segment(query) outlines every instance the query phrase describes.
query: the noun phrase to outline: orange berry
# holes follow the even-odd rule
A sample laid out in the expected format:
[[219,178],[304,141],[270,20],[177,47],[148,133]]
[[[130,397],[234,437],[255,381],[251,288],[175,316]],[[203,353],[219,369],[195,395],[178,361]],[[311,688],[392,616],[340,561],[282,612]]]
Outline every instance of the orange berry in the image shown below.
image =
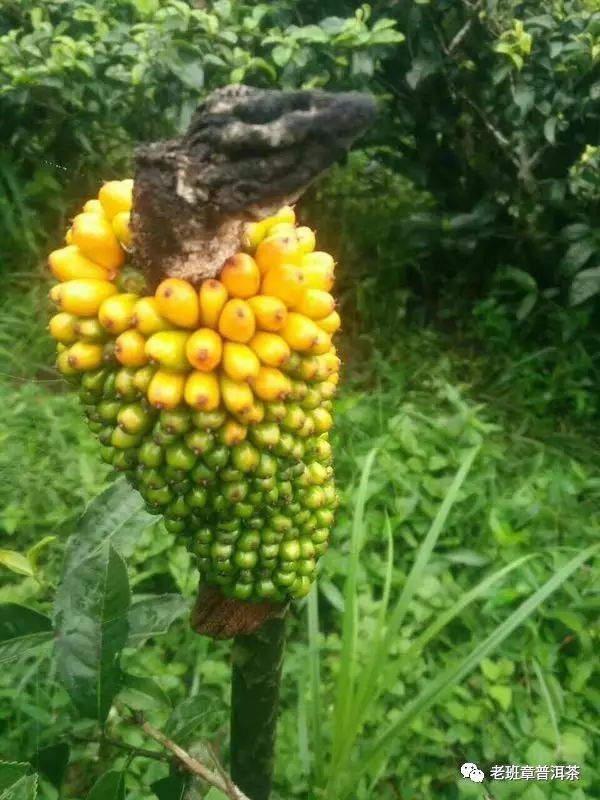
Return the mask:
[[333,286],[335,262],[331,255],[322,251],[309,252],[303,256],[300,264],[305,277],[306,287],[325,291],[329,292]]
[[115,216],[121,212],[130,212],[132,205],[133,180],[114,180],[104,183],[99,192],[98,198],[107,217],[112,220]]
[[280,299],[289,307],[293,307],[300,302],[306,287],[306,283],[304,273],[299,267],[286,263],[272,268],[263,277],[261,289],[262,294],[274,296]]
[[74,343],[77,339],[77,334],[75,329],[78,319],[76,316],[65,312],[60,312],[51,318],[49,325],[49,330],[52,337],[59,342],[66,344]]
[[258,397],[265,401],[272,401],[283,400],[291,394],[292,387],[290,378],[276,368],[262,365],[257,376],[252,383],[253,389]]
[[186,352],[188,360],[192,366],[201,371],[208,372],[212,370],[220,363],[222,355],[223,347],[222,339],[215,331],[208,328],[202,328],[192,333],[187,341],[186,348]]
[[197,292],[188,281],[177,278],[167,278],[160,283],[155,292],[158,312],[166,319],[174,324],[184,328],[195,328],[199,321],[199,301]]
[[183,373],[171,372],[160,369],[153,375],[148,388],[148,399],[151,404],[157,408],[171,410],[177,407],[182,401],[186,382],[186,377]]
[[220,374],[220,386],[223,403],[229,412],[237,416],[249,413],[253,406],[254,402],[254,395],[247,382],[234,381],[224,374]]
[[257,327],[267,331],[278,331],[283,325],[287,316],[287,310],[283,301],[279,298],[267,295],[256,295],[247,300],[254,313]]
[[109,279],[109,272],[106,268],[99,265],[84,256],[76,245],[66,245],[68,246],[52,251],[48,258],[49,266],[52,273],[59,281],[67,281],[80,278]]
[[133,325],[132,320],[136,304],[139,299],[138,295],[130,293],[122,293],[113,295],[102,302],[98,311],[98,318],[103,327],[110,332],[116,335],[121,333],[129,328]]
[[133,329],[123,331],[118,337],[115,342],[115,354],[120,363],[126,366],[137,367],[144,366],[148,360],[145,350],[146,339],[138,331]]
[[202,284],[199,291],[200,323],[204,326],[214,329],[217,329],[219,317],[224,306],[228,299],[228,292],[224,285],[219,281],[215,279],[207,279]]
[[320,336],[323,332],[318,327],[314,321],[303,315],[296,312],[289,313],[285,324],[281,331],[281,335],[293,350],[308,350],[320,340]]
[[255,320],[253,312],[249,304],[240,298],[235,298],[228,301],[223,308],[218,323],[218,329],[223,337],[236,342],[245,343],[251,339],[255,331]]
[[268,236],[259,243],[256,249],[255,258],[260,271],[263,275],[273,268],[285,264],[299,264],[302,254],[299,248],[297,238],[288,234],[277,236]]
[[118,269],[125,261],[125,255],[108,219],[103,215],[91,212],[83,212],[75,217],[72,224],[72,241],[86,257],[109,270]]
[[324,318],[317,320],[317,325],[328,334],[332,335],[340,328],[341,320],[339,313],[334,310]]
[[261,362],[269,366],[280,367],[290,358],[291,352],[288,343],[280,336],[273,333],[261,332],[257,332],[250,341],[249,345],[259,358]]
[[260,273],[257,265],[252,256],[245,253],[237,253],[226,260],[219,277],[231,297],[245,299],[253,296],[257,294],[260,284]]
[[152,297],[143,297],[138,300],[134,309],[134,314],[132,318],[132,323],[140,333],[147,337],[162,330],[167,330],[172,328],[172,324],[159,314],[156,298]]
[[212,411],[218,408],[220,401],[220,391],[218,378],[214,372],[193,371],[186,380],[184,396],[186,403],[193,408],[204,411]]
[[335,300],[331,294],[322,290],[312,288],[308,288],[304,293],[299,303],[296,305],[295,310],[314,320],[319,320],[329,315],[335,309]]
[[254,352],[247,345],[235,342],[226,342],[223,349],[223,369],[229,378],[235,381],[246,381],[257,376],[260,367],[260,363],[258,358]]

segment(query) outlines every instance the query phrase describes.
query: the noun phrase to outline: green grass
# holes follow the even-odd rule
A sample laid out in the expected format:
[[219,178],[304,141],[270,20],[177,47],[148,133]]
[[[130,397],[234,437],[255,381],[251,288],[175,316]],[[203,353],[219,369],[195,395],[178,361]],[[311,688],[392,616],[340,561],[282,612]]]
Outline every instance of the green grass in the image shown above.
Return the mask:
[[[577,424],[521,410],[518,385],[498,405],[486,380],[487,361],[432,330],[399,330],[392,351],[376,346],[377,335],[357,347],[346,340],[346,384],[337,402],[335,435],[336,469],[342,501],[330,551],[323,562],[318,589],[292,612],[279,730],[276,798],[391,799],[484,797],[458,776],[460,763],[580,763],[584,774],[576,789],[553,784],[547,797],[596,798],[600,791],[598,728],[598,556],[592,553],[600,531],[600,486],[597,449]],[[64,541],[86,501],[106,484],[106,472],[73,398],[61,392],[51,369],[41,289],[31,288],[32,280],[15,279],[0,315],[2,417],[0,421],[0,529],[3,547],[25,550],[50,533],[58,537],[39,557],[45,584],[0,572],[0,600],[12,599],[45,608],[52,597]],[[194,636],[182,619],[169,632],[125,653],[127,670],[154,677],[175,703],[190,695],[214,709],[199,726],[198,735],[225,740],[228,696],[228,646]],[[0,748],[10,758],[28,758],[37,742],[43,745],[71,732],[67,698],[53,681],[48,651],[4,669],[0,678]],[[192,596],[196,576],[184,547],[158,525],[131,542],[126,554],[133,591],[180,591]],[[81,797],[103,767],[125,763],[117,750],[98,754],[93,745],[78,744],[73,752],[67,797]],[[164,774],[164,766],[135,759],[128,767],[130,800],[147,800],[149,783]],[[118,716],[109,723],[110,733],[140,747],[148,743]],[[508,788],[498,783],[487,788],[495,798],[507,797]],[[351,353],[373,353],[367,366]],[[537,800],[533,787],[524,787],[525,800]]]

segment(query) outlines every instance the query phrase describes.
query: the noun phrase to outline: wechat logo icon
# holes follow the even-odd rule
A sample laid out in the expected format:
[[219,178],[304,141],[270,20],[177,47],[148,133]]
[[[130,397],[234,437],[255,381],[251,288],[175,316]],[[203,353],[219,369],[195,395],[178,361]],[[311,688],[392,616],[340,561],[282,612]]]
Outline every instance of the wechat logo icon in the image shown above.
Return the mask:
[[460,770],[463,778],[469,778],[473,782],[478,783],[482,783],[485,777],[484,772],[478,768],[476,764],[471,762],[466,762],[461,766]]

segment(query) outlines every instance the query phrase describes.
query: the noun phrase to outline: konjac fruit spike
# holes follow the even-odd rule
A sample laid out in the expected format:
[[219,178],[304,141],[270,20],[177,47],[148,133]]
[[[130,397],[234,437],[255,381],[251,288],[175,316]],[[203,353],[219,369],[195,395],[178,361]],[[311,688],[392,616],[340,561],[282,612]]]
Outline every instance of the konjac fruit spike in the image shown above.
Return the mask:
[[[280,600],[305,596],[314,580],[319,558],[326,552],[336,504],[329,430],[332,424],[331,403],[338,382],[340,361],[330,339],[341,323],[331,291],[335,264],[331,255],[316,250],[313,230],[296,226],[293,209],[286,207],[270,217],[247,226],[246,249],[226,259],[218,275],[195,284],[175,277],[162,280],[151,295],[147,277],[131,262],[131,181],[110,181],[74,221],[73,243],[50,254],[51,270],[59,282],[49,293],[59,308],[48,327],[58,344],[57,367],[78,388],[92,431],[100,442],[100,457],[126,476],[143,497],[149,512],[162,515],[169,534],[184,538],[195,557],[204,581],[230,597],[249,601]],[[86,252],[77,245],[84,235]]]

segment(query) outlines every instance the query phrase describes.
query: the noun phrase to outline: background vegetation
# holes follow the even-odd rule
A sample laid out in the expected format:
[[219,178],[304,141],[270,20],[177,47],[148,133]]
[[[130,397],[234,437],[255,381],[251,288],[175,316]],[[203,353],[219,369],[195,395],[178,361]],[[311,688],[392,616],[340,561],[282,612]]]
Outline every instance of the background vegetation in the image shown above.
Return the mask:
[[[105,179],[128,174],[133,144],[181,132],[204,93],[229,81],[282,87],[367,88],[379,97],[382,114],[360,149],[312,188],[299,212],[338,259],[344,320],[345,385],[337,402],[336,458],[343,504],[317,590],[291,621],[278,749],[277,798],[352,798],[507,797],[592,799],[600,796],[598,556],[589,552],[600,531],[598,452],[600,238],[596,224],[600,207],[600,7],[597,0],[386,2],[360,6],[347,0],[280,0],[272,4],[138,0],[55,0],[26,4],[9,0],[0,7],[0,218],[2,297],[0,301],[0,531],[3,547],[27,558],[2,555],[0,599],[51,613],[68,536],[83,544],[92,535],[95,506],[79,521],[87,502],[111,482],[73,401],[54,372],[47,320],[44,254],[61,241],[66,222]],[[175,538],[130,507],[130,521],[111,540],[127,561],[135,617],[123,665],[129,681],[120,700],[134,701],[185,747],[226,741],[229,647],[204,640],[187,630],[185,598],[193,596],[197,574]],[[115,748],[89,718],[79,717],[55,677],[58,666],[49,642],[15,659],[7,629],[0,629],[0,752],[5,760],[30,761],[41,776],[39,797],[80,797],[179,798],[177,784],[161,782],[168,765]],[[485,788],[462,780],[457,768],[466,759],[484,765],[578,763],[583,773],[578,784],[494,783]],[[116,704],[109,715],[104,734],[141,748],[149,745]],[[127,773],[122,783],[91,788],[107,769]],[[496,649],[481,653],[476,647],[496,635]],[[360,645],[349,646],[356,611]],[[516,623],[503,639],[498,634],[508,619]],[[521,603],[534,596],[537,608],[522,610]],[[382,618],[391,627],[382,641]]]

